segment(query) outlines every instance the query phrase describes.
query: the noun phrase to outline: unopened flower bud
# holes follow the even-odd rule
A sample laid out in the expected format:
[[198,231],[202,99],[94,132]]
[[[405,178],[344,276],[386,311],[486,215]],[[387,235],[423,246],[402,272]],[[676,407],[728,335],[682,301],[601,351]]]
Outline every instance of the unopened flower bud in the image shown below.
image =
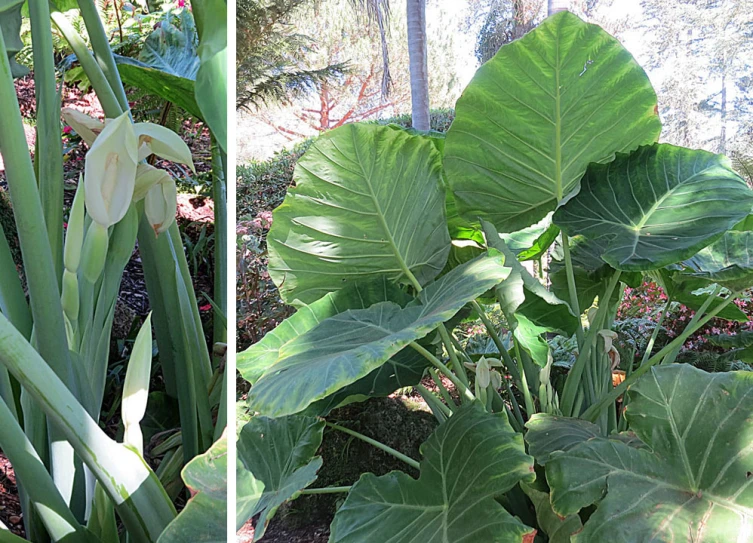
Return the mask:
[[85,189],[83,178],[80,177],[76,192],[70,212],[65,236],[64,257],[64,267],[72,272],[76,272],[79,267],[84,236],[85,224]]
[[121,414],[124,426],[124,444],[134,447],[143,457],[143,440],[140,423],[145,414],[148,400],[150,378],[151,374],[152,350],[151,312],[139,331],[128,363],[124,385],[121,407]]
[[173,180],[168,175],[168,180],[156,184],[148,191],[144,200],[144,205],[145,213],[152,227],[157,235],[167,230],[171,225],[175,219],[177,207],[177,189]]
[[108,228],[92,220],[84,240],[82,256],[81,269],[86,280],[93,284],[97,281],[104,269],[109,243],[109,237]]

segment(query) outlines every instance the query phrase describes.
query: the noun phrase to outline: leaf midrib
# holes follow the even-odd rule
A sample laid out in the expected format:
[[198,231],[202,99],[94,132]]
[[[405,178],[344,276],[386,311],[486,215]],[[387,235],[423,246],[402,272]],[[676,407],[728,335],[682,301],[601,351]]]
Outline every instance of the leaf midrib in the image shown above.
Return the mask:
[[371,182],[371,177],[366,171],[360,156],[358,144],[356,140],[356,134],[355,130],[351,129],[351,136],[357,161],[369,191],[369,195],[377,211],[377,216],[381,226],[387,238],[387,242],[393,252],[398,263],[406,277],[420,290],[420,285],[417,284],[415,277],[400,253],[391,231],[386,221],[384,212],[382,210]]

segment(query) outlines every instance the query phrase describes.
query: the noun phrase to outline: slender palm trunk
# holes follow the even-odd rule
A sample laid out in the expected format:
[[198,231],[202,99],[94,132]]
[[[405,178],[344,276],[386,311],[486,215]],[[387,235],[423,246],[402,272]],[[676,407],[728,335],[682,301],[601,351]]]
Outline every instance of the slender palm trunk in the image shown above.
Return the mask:
[[426,27],[426,0],[407,0],[407,24],[409,59],[412,106],[412,124],[415,129],[425,131],[430,129],[429,112],[428,65]]
[[723,154],[726,153],[726,133],[727,111],[727,96],[726,75],[724,72],[722,75],[721,104],[721,127],[719,149],[719,153]]
[[548,0],[548,10],[547,14],[550,15],[562,11],[569,10],[570,4],[569,0]]

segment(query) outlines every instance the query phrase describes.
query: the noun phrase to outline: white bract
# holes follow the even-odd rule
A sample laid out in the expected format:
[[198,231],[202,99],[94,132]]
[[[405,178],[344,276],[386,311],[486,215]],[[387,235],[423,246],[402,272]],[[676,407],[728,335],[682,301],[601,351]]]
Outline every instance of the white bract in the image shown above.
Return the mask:
[[139,139],[139,160],[143,160],[154,154],[166,160],[187,165],[195,174],[195,169],[190,150],[184,141],[173,131],[163,126],[151,123],[135,123],[134,129]]
[[195,169],[190,150],[184,141],[172,130],[153,123],[132,123],[127,113],[115,119],[108,119],[103,123],[77,110],[67,108],[63,110],[64,119],[91,146],[86,158],[84,182],[86,186],[86,208],[92,219],[102,227],[107,228],[121,220],[132,203],[144,199],[145,212],[156,234],[162,233],[173,223],[177,205],[177,189],[171,174],[142,162],[153,154],[167,160],[187,165],[195,174]]
[[133,447],[143,456],[143,437],[140,426],[141,421],[145,415],[149,392],[149,386],[151,371],[152,351],[151,314],[150,312],[138,333],[128,365],[123,390],[121,413],[124,426],[123,444]]
[[92,219],[104,227],[108,227],[120,221],[130,206],[134,190],[138,159],[137,145],[138,141],[128,114],[124,114],[108,123],[93,143],[86,157],[84,182],[86,186],[86,204],[87,210]]
[[62,108],[62,115],[66,123],[75,130],[76,133],[91,147],[97,137],[104,130],[105,123],[73,108]]

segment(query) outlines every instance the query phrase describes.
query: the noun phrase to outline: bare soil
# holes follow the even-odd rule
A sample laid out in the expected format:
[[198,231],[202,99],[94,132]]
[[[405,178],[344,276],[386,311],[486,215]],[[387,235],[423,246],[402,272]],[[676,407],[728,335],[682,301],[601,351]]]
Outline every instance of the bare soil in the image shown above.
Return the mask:
[[0,521],[13,533],[22,537],[25,535],[23,520],[16,484],[15,473],[10,463],[0,450]]

